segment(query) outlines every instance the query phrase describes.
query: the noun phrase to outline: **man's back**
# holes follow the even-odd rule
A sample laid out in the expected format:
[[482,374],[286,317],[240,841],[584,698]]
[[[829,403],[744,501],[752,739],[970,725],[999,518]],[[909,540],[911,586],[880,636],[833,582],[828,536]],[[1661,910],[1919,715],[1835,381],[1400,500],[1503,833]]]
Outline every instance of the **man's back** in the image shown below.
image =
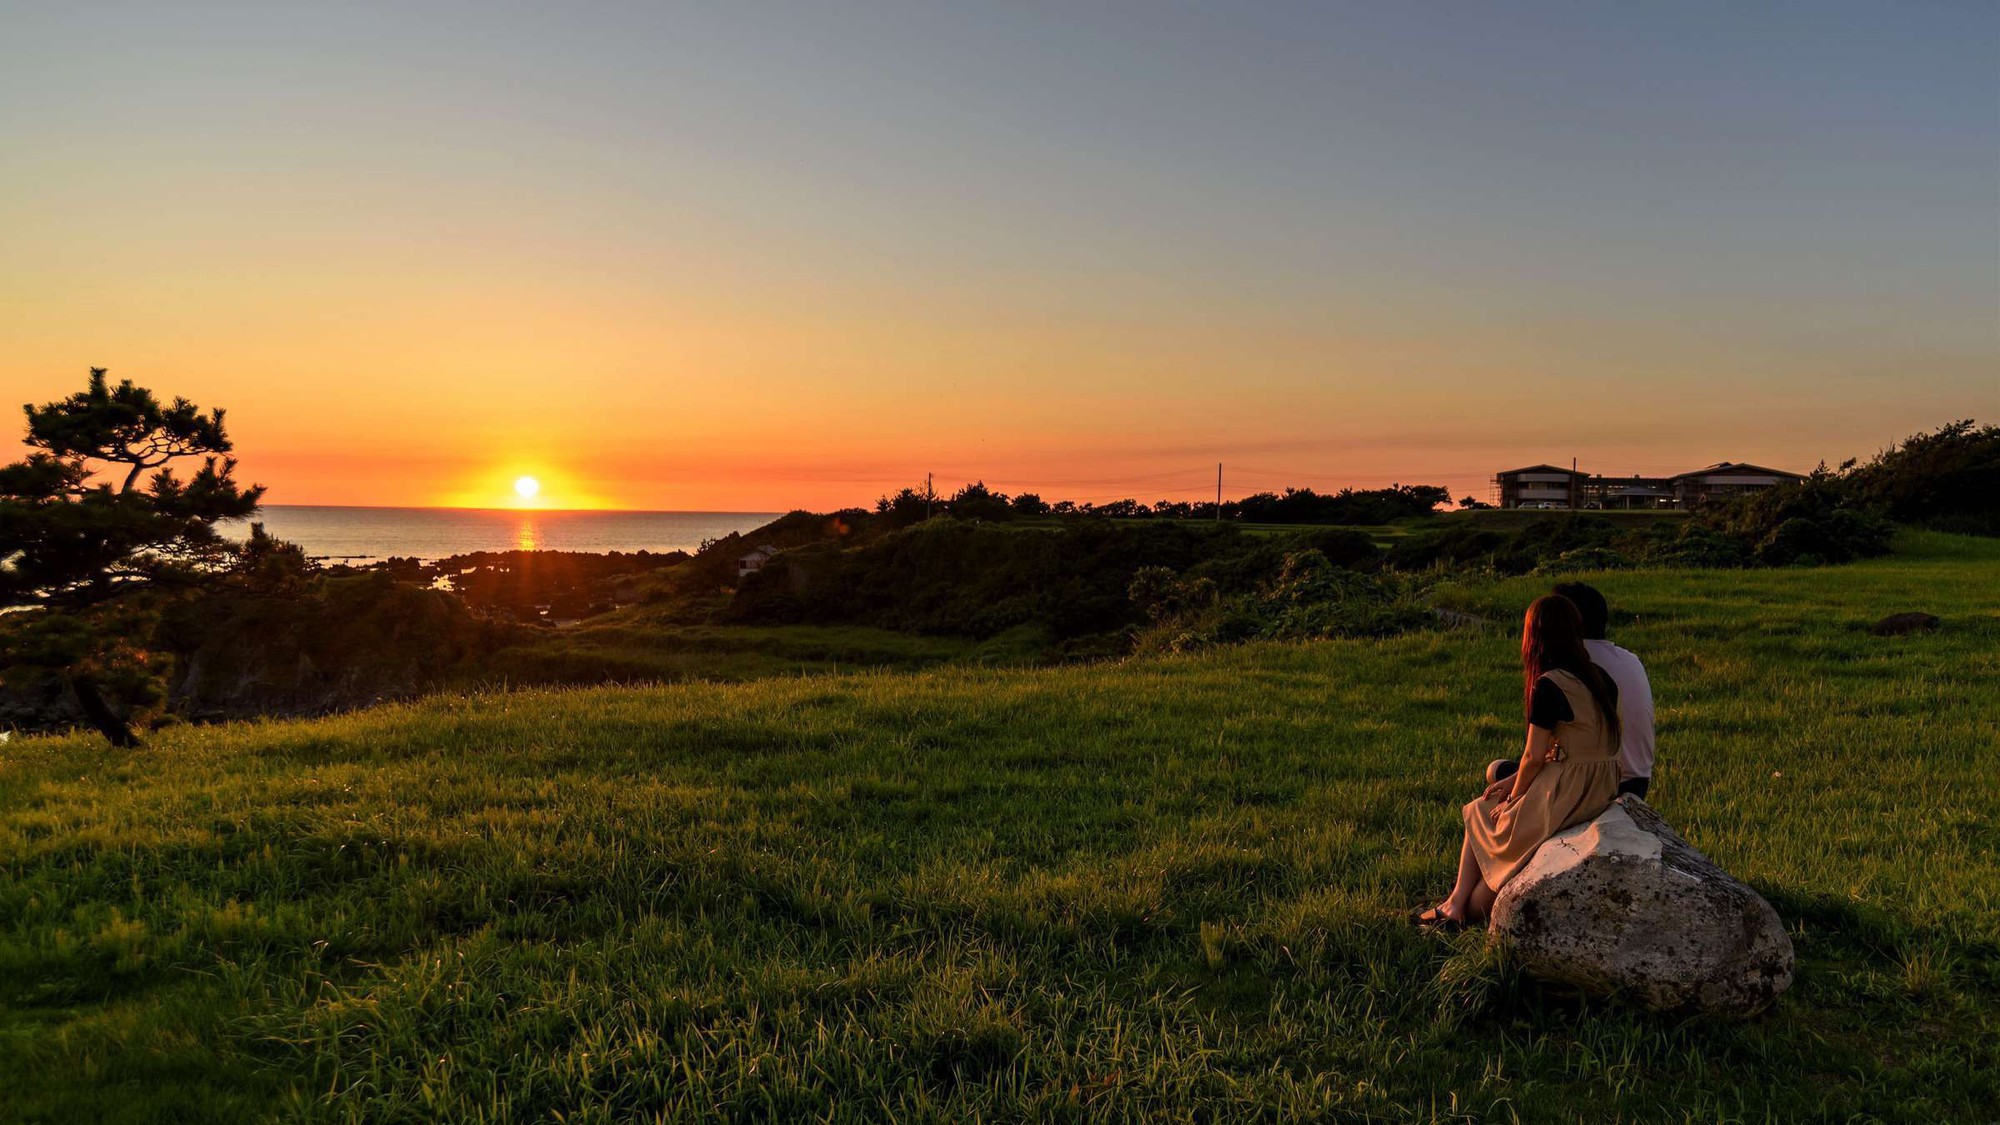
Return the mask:
[[1648,677],[1642,662],[1632,653],[1605,639],[1592,639],[1585,642],[1593,661],[1609,675],[1617,685],[1621,733],[1620,765],[1623,778],[1651,778],[1655,756],[1654,705]]

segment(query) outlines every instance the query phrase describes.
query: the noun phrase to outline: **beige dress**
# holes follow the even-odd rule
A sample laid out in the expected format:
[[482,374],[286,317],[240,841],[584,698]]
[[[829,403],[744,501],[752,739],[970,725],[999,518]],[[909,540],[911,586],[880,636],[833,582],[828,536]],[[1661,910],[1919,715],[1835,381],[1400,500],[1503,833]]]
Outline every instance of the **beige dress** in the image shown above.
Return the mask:
[[1466,832],[1485,884],[1496,893],[1533,855],[1540,845],[1562,830],[1602,814],[1616,795],[1620,779],[1616,731],[1610,730],[1588,689],[1574,674],[1559,670],[1546,674],[1567,696],[1574,718],[1556,725],[1554,759],[1543,766],[1517,801],[1476,799],[1462,808]]

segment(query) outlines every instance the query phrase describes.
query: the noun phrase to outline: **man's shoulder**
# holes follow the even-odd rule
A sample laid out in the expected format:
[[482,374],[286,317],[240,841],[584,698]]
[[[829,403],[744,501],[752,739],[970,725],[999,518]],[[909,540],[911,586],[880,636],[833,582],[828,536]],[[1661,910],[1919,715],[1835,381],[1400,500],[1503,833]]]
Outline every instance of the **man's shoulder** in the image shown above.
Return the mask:
[[1586,641],[1586,646],[1594,661],[1600,664],[1623,664],[1643,670],[1643,663],[1636,654],[1606,639],[1591,639]]

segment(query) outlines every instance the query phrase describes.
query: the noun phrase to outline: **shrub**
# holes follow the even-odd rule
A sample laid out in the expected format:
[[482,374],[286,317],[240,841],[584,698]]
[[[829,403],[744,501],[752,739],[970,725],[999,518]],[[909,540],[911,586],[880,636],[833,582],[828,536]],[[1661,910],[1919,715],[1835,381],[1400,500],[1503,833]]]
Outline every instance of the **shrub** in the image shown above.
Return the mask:
[[1392,636],[1430,623],[1433,615],[1392,578],[1338,568],[1317,550],[1309,550],[1290,555],[1278,582],[1258,600],[1265,622],[1260,635],[1273,638],[1296,639],[1342,636]]
[[1058,641],[1094,634],[1117,634],[1145,619],[1145,611],[1131,597],[1140,569],[1157,566],[1193,578],[1208,578],[1220,592],[1233,588],[1219,576],[1188,573],[1202,563],[1255,550],[1258,542],[1232,528],[1174,522],[1122,524],[1080,520],[1059,528],[1021,530],[952,520],[933,520],[845,549],[834,543],[788,551],[744,584],[722,612],[722,620],[749,623],[861,624],[911,632],[989,637],[1021,625],[1041,625]]
[[1566,514],[1535,519],[1512,533],[1467,523],[1457,523],[1441,531],[1411,536],[1392,546],[1387,561],[1399,570],[1414,571],[1448,567],[1482,569],[1509,575],[1527,574],[1567,552],[1606,547],[1620,534],[1619,526],[1601,516]]
[[1893,526],[1857,498],[1852,481],[1822,467],[1804,480],[1746,496],[1701,514],[1697,522],[1747,544],[1756,561],[1769,565],[1838,563],[1887,553]]
[[1415,598],[1413,585],[1392,575],[1357,571],[1336,565],[1317,549],[1287,552],[1275,578],[1257,591],[1217,598],[1214,584],[1200,578],[1186,579],[1162,568],[1147,568],[1134,581],[1134,599],[1148,606],[1153,626],[1138,633],[1134,644],[1138,652],[1184,652],[1255,637],[1290,640],[1360,636],[1391,636],[1430,624],[1434,616]]
[[1582,571],[1627,569],[1634,565],[1626,556],[1608,547],[1591,546],[1568,550],[1538,565],[1533,572],[1539,574],[1555,574]]
[[1888,522],[1870,513],[1842,508],[1828,512],[1821,518],[1792,517],[1770,531],[1755,547],[1757,560],[1770,565],[1824,565],[1887,553],[1893,528]]
[[1136,571],[1127,593],[1135,606],[1154,622],[1181,618],[1214,605],[1218,599],[1218,589],[1214,580],[1206,577],[1183,578],[1167,567],[1147,566]]
[[2000,425],[1979,426],[1969,419],[1942,426],[1936,431],[1916,434],[1846,474],[1847,487],[1859,505],[1876,508],[1895,521],[1975,534],[2000,535]]
[[1738,568],[1751,565],[1755,560],[1749,547],[1742,539],[1690,521],[1682,526],[1669,540],[1654,546],[1644,556],[1649,565],[1671,567],[1698,568]]
[[1372,537],[1363,532],[1343,527],[1329,527],[1300,532],[1286,537],[1283,542],[1288,550],[1315,550],[1336,566],[1359,570],[1371,568],[1381,560],[1383,553]]
[[1511,543],[1510,537],[1502,532],[1462,524],[1440,531],[1410,536],[1393,544],[1386,559],[1392,567],[1407,571],[1423,570],[1443,565],[1485,563]]

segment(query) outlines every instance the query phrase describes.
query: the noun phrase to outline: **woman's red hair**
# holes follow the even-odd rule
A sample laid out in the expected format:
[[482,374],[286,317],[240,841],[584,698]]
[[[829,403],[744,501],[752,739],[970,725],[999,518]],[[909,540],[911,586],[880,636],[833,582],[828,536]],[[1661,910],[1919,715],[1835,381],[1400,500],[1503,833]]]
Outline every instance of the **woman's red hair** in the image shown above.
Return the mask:
[[1535,685],[1544,674],[1556,670],[1568,671],[1585,685],[1604,718],[1607,735],[1614,746],[1618,744],[1620,727],[1615,688],[1607,675],[1591,660],[1585,643],[1582,616],[1575,604],[1562,596],[1550,595],[1536,599],[1525,613],[1521,645],[1524,680],[1524,710],[1531,714]]

